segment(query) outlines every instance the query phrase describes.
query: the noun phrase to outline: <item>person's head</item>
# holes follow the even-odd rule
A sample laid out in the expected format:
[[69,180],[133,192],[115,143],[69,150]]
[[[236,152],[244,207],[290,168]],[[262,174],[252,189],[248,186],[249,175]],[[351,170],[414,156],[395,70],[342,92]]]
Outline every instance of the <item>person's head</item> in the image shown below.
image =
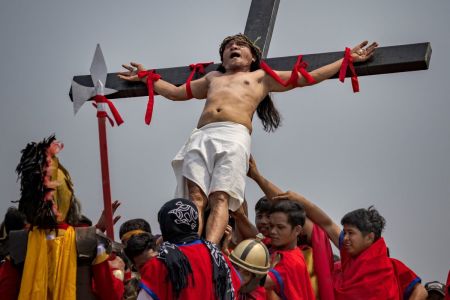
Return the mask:
[[121,240],[123,245],[125,246],[124,251],[126,255],[133,263],[138,269],[148,260],[156,256],[157,254],[156,238],[152,235],[151,228],[149,223],[143,219],[137,218],[139,219],[132,219],[127,221],[122,224],[119,230],[119,236]]
[[259,69],[259,66],[261,58],[261,50],[246,36],[242,34],[238,34],[226,37],[222,42],[220,46],[219,52],[222,64],[224,71],[253,71]]
[[444,299],[445,295],[445,285],[442,283],[438,281],[432,281],[425,284],[425,288],[428,293],[428,295],[427,299],[437,300],[442,299]]
[[[258,46],[246,36],[242,34],[238,34],[226,37],[223,41],[220,47],[219,52],[222,63],[217,70],[223,73],[230,71],[254,71],[260,69],[261,55],[261,51]],[[259,104],[256,111],[258,116],[261,120],[265,131],[272,132],[278,128],[281,122],[281,118],[279,113],[275,107],[270,95],[267,95]]]
[[349,212],[342,218],[341,223],[343,226],[344,235],[343,246],[351,256],[356,256],[369,247],[381,237],[381,234],[385,226],[385,220],[373,206],[371,206],[367,209],[359,209]]
[[239,273],[242,280],[241,284],[240,293],[248,293],[255,289],[259,284],[262,278],[267,274],[270,267],[270,255],[268,249],[261,241],[262,235],[258,234],[257,239],[247,239],[238,244],[231,253],[229,258]]
[[288,200],[282,200],[274,203],[269,211],[270,225],[270,233],[271,243],[275,248],[284,249],[290,249],[296,247],[297,243],[298,237],[302,232],[306,217],[305,211],[302,205],[296,202]]
[[4,220],[1,224],[0,227],[0,242],[3,240],[7,239],[8,235],[11,230],[21,230],[25,228],[26,226],[26,218],[24,214],[19,211],[16,207],[9,207],[5,215]]
[[139,234],[134,235],[128,239],[124,251],[126,255],[133,263],[137,269],[141,268],[148,260],[156,256],[157,256],[156,241],[152,234],[144,232]]
[[169,201],[162,206],[158,213],[158,220],[160,227],[163,240],[172,243],[178,243],[198,238],[198,231],[199,225],[198,212],[197,208],[193,202],[189,200],[181,198],[177,198]]
[[271,202],[265,197],[261,197],[258,201],[255,206],[255,224],[257,228],[258,231],[266,237],[269,237],[270,233],[270,224],[269,213],[271,206]]
[[125,245],[129,238],[136,234],[143,233],[152,233],[150,224],[145,220],[140,218],[135,218],[137,219],[131,219],[123,223],[120,227],[119,231],[119,235],[120,239],[124,245]]

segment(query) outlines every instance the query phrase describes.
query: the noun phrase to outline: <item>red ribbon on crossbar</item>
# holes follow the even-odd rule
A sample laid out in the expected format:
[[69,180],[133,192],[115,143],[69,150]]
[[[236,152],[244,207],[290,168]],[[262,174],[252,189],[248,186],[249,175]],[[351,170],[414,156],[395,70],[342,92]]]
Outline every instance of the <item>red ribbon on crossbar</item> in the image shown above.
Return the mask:
[[339,76],[339,80],[343,83],[344,83],[347,70],[347,68],[350,68],[351,76],[352,74],[351,79],[353,91],[354,93],[359,92],[359,84],[356,72],[353,63],[353,59],[351,55],[351,51],[350,48],[346,47],[345,50],[344,58],[340,69]]
[[304,77],[308,84],[312,84],[316,82],[314,78],[308,73],[306,69],[308,65],[307,63],[302,61],[302,55],[299,55],[296,62],[293,67],[290,78],[284,82],[278,75],[265,61],[261,61],[260,66],[261,68],[275,80],[282,85],[286,87],[290,84],[295,87],[299,86],[298,85],[299,73]]
[[202,74],[205,74],[205,67],[206,67],[214,62],[207,62],[209,63],[204,63],[190,64],[189,67],[191,70],[191,72],[186,82],[186,91],[188,99],[192,99],[193,97],[192,91],[191,88],[191,82],[196,72],[198,72]]
[[148,100],[145,117],[145,122],[148,126],[150,123],[152,118],[154,102],[154,90],[153,83],[161,78],[161,76],[155,72],[154,68],[153,70],[139,71],[137,74],[139,78],[147,77],[148,99]]
[[98,105],[96,104],[104,103],[108,104],[108,106],[113,116],[113,117],[119,127],[124,122],[120,114],[114,105],[113,102],[106,98],[105,96],[101,95],[95,95],[94,98],[95,103],[93,103],[93,106],[97,108],[97,116],[98,118],[102,117],[106,117],[109,121],[112,127],[113,125],[114,127],[114,122],[111,118],[107,113],[106,111],[102,110],[98,110]]

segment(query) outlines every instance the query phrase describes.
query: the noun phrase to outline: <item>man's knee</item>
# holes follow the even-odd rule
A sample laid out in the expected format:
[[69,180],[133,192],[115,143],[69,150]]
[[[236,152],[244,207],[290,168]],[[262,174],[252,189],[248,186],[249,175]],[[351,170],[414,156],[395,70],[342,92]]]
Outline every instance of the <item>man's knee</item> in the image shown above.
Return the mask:
[[217,192],[215,192],[211,193],[209,199],[211,207],[212,206],[221,205],[219,206],[224,206],[224,205],[228,206],[229,199],[230,197],[227,193],[219,191]]

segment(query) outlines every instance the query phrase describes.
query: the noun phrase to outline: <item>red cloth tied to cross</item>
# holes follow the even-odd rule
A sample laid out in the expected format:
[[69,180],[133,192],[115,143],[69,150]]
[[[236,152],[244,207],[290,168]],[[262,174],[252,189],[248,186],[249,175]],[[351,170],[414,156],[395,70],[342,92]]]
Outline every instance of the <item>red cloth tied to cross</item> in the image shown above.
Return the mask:
[[104,117],[106,117],[109,121],[112,127],[113,125],[114,127],[114,122],[104,109],[99,109],[99,104],[101,104],[106,103],[108,106],[113,116],[113,117],[119,127],[124,122],[120,114],[114,105],[113,102],[106,98],[105,96],[101,95],[95,95],[94,98],[95,103],[93,103],[93,106],[97,108],[97,118]]
[[155,72],[154,68],[153,70],[139,71],[137,74],[139,78],[147,77],[147,81],[148,95],[148,100],[145,117],[145,122],[148,126],[150,123],[152,118],[154,102],[154,90],[153,83],[161,78],[161,76]]
[[354,93],[359,92],[359,84],[356,72],[353,63],[353,59],[351,55],[351,51],[350,48],[346,47],[345,50],[344,58],[340,69],[339,75],[339,79],[343,84],[345,79],[347,68],[349,68],[351,73],[351,79],[353,91]]
[[191,70],[191,72],[186,82],[186,91],[188,99],[192,99],[193,97],[192,91],[191,88],[191,82],[196,72],[198,72],[201,74],[205,74],[205,67],[206,67],[214,62],[207,62],[209,63],[204,63],[190,64],[189,67]]
[[263,70],[279,83],[285,87],[291,84],[294,88],[298,86],[299,73],[304,77],[308,84],[313,84],[317,81],[308,73],[306,69],[308,65],[307,63],[302,61],[302,55],[299,55],[296,62],[293,67],[290,78],[284,82],[278,75],[265,61],[261,61],[260,66]]

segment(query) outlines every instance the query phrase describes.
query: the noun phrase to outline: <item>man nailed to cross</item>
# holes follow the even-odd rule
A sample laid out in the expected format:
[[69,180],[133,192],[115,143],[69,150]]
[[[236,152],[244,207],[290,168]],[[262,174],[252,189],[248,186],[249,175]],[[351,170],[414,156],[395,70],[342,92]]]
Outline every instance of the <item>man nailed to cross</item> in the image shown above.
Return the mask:
[[[255,110],[262,122],[265,131],[273,131],[280,125],[280,116],[270,97],[270,92],[284,92],[294,88],[315,84],[330,78],[338,72],[345,59],[341,59],[312,71],[308,74],[299,64],[293,71],[273,71],[261,61],[261,50],[248,38],[241,33],[224,39],[219,51],[222,62],[217,71],[210,72],[203,77],[178,87],[164,80],[154,80],[153,85],[154,91],[166,98],[175,101],[184,101],[194,98],[207,100],[197,125],[188,140],[171,162],[177,179],[176,197],[190,198],[199,209],[199,234],[203,229],[205,208],[209,205],[211,210],[206,225],[206,239],[217,244],[221,239],[228,222],[228,210],[236,211],[243,202],[246,176],[249,164],[252,126],[252,121]],[[347,51],[347,60],[355,62],[363,62],[372,57],[378,44],[375,42],[367,46],[369,42],[365,41]],[[119,77],[128,81],[147,81],[144,65],[133,62],[122,66],[129,71],[119,73]]]

